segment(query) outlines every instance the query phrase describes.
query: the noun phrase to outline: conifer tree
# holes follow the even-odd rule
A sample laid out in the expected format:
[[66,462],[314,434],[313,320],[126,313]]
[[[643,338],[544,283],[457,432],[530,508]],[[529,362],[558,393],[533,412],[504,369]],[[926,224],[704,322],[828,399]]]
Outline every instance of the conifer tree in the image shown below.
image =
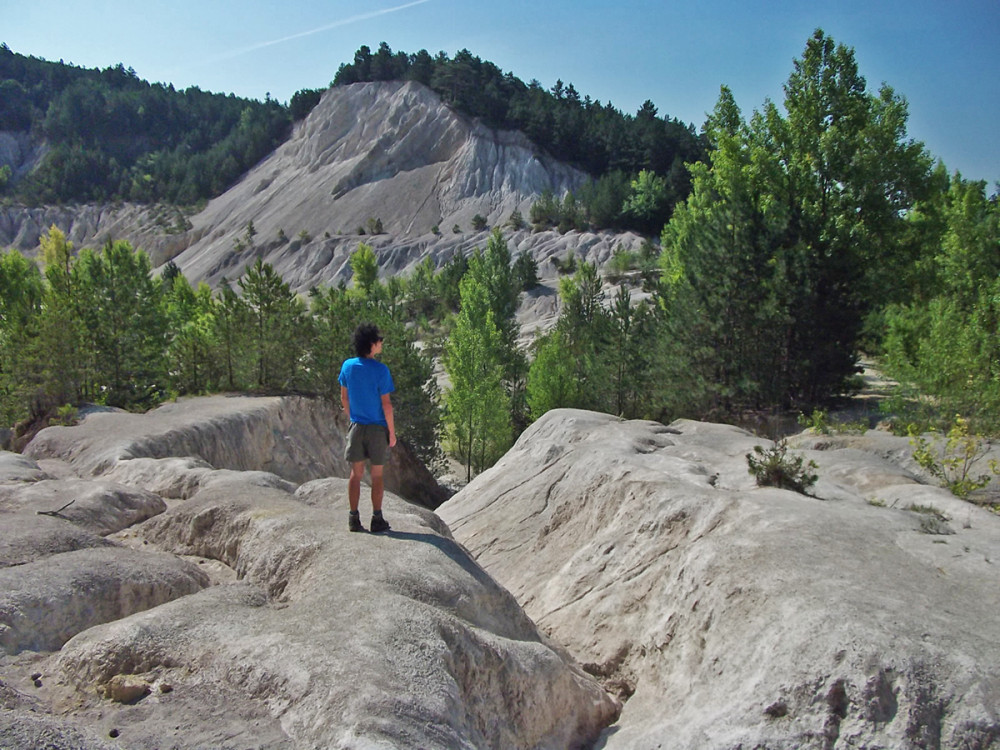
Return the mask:
[[253,357],[256,374],[255,385],[259,388],[293,388],[301,374],[302,354],[305,350],[304,339],[308,334],[304,303],[298,299],[270,264],[263,263],[259,257],[255,263],[238,282],[253,323]]
[[87,348],[93,355],[86,397],[120,407],[147,408],[161,399],[166,384],[165,357],[167,324],[159,281],[153,279],[148,258],[142,250],[134,250],[129,242],[109,240],[99,253],[86,248],[78,256],[79,283],[74,292],[84,325]]

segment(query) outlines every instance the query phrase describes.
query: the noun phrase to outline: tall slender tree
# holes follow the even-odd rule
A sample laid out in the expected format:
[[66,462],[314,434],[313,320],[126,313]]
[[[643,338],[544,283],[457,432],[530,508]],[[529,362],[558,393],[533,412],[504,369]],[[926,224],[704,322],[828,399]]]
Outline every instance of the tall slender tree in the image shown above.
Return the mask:
[[456,318],[454,328],[446,346],[444,364],[452,386],[445,392],[445,420],[453,452],[461,459],[466,468],[467,478],[491,465],[509,448],[512,439],[510,397],[504,386],[506,344],[503,333],[496,323],[487,286],[474,274],[470,273],[461,281],[461,309]]
[[243,293],[243,298],[250,312],[254,331],[254,358],[256,366],[256,387],[261,388],[293,388],[301,375],[302,355],[306,348],[302,337],[307,335],[304,303],[298,299],[270,264],[263,263],[259,257],[238,283]]
[[161,397],[166,385],[165,352],[166,321],[160,283],[152,277],[149,259],[143,251],[133,249],[129,242],[109,240],[99,253],[86,248],[77,256],[80,283],[74,291],[85,326],[86,343],[93,356],[89,398],[120,407],[147,408]]

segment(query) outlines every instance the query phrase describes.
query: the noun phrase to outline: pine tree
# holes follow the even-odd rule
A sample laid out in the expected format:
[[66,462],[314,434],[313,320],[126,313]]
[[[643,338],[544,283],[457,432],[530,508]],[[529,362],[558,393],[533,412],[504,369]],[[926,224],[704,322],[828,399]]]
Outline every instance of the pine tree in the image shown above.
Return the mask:
[[166,383],[165,357],[167,324],[159,281],[153,279],[148,257],[140,250],[134,250],[128,242],[109,240],[98,254],[85,247],[78,256],[79,284],[74,290],[84,324],[87,347],[93,354],[89,397],[118,407],[149,408],[164,396]]

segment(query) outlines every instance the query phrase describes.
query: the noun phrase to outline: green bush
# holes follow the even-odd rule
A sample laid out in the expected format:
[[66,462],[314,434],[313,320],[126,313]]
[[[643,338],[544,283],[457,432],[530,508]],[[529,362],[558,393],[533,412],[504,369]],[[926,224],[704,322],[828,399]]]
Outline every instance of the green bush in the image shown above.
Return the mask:
[[817,480],[817,475],[811,472],[819,466],[811,459],[807,464],[802,456],[788,456],[787,440],[780,440],[772,448],[766,449],[759,445],[754,447],[753,453],[746,454],[749,474],[754,475],[759,486],[770,486],[793,490],[804,494]]
[[974,466],[982,460],[989,448],[988,443],[977,434],[970,434],[968,421],[957,414],[954,423],[949,430],[942,446],[940,437],[936,437],[930,441],[922,436],[911,433],[911,444],[914,448],[914,460],[936,478],[956,496],[968,500],[972,493],[987,486],[991,480],[991,474],[1000,476],[1000,466],[995,459],[989,462],[990,473],[974,474]]

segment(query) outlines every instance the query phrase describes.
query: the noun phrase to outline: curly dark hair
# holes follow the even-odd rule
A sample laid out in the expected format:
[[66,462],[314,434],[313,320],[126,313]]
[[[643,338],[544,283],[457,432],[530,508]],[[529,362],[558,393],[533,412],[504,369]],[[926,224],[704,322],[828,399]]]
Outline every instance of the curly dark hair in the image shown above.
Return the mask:
[[355,352],[358,357],[365,357],[369,356],[373,345],[378,341],[384,340],[376,325],[369,323],[363,323],[358,326],[353,335],[353,344]]

